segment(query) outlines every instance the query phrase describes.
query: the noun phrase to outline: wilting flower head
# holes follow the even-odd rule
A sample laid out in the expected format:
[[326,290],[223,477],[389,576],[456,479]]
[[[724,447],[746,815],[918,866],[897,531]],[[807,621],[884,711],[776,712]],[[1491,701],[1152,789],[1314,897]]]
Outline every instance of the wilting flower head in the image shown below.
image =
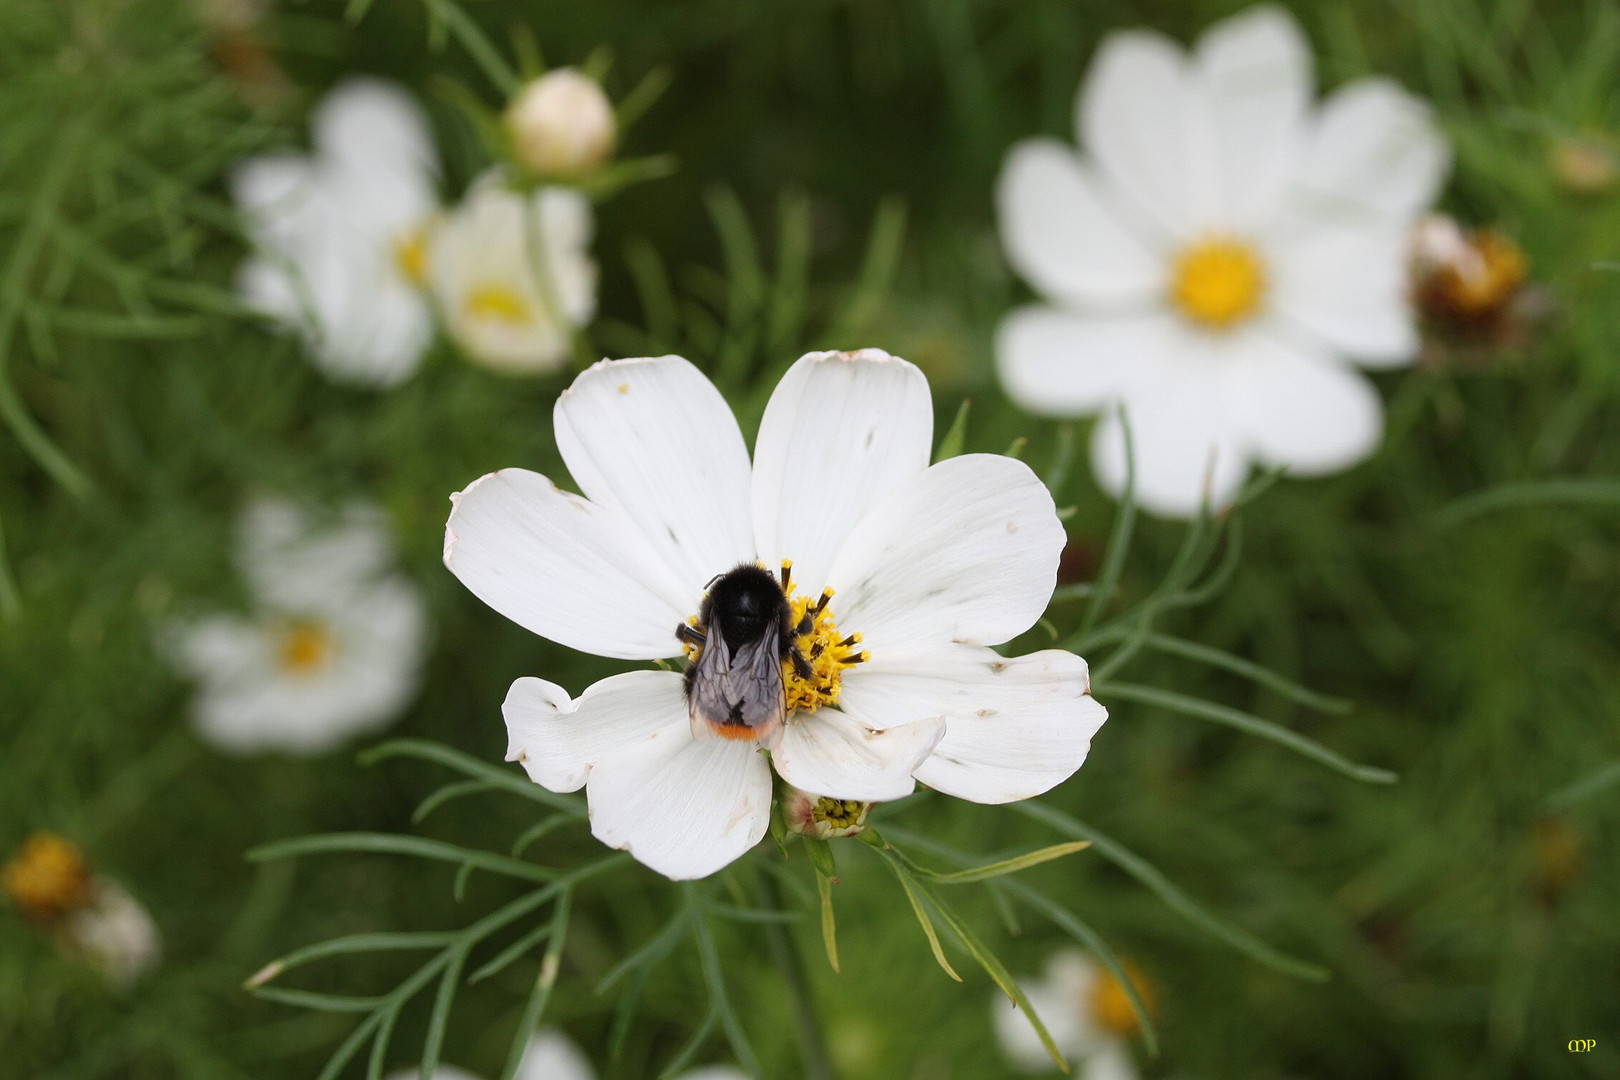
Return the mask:
[[[1059,1049],[1079,1067],[1075,1075],[1082,1080],[1133,1080],[1138,1074],[1127,1042],[1139,1033],[1138,1023],[1125,989],[1114,976],[1083,953],[1070,950],[1053,957],[1043,978],[1019,983]],[[998,996],[992,1007],[996,1033],[1003,1052],[1023,1071],[1035,1073],[1057,1070],[1055,1064],[1024,1013],[1009,1006],[1005,996]],[[1124,967],[1147,1007],[1152,1008],[1149,984],[1128,962]]]
[[845,838],[854,836],[864,831],[872,803],[861,801],[829,798],[812,794],[790,786],[784,794],[783,814],[787,828],[795,833],[821,839]]
[[548,372],[562,368],[568,356],[574,329],[589,320],[595,308],[596,268],[587,251],[592,227],[590,205],[580,193],[564,188],[541,188],[526,196],[508,188],[492,173],[471,188],[463,202],[434,231],[429,272],[433,294],[449,332],[471,360],[509,374]]
[[567,67],[550,71],[521,88],[504,116],[515,159],[534,175],[547,180],[565,180],[583,176],[603,164],[612,153],[618,132],[614,110],[599,82],[575,69]]
[[[590,1062],[576,1044],[564,1034],[554,1029],[543,1029],[530,1038],[514,1080],[596,1080],[596,1074]],[[723,1066],[713,1066],[687,1071],[676,1080],[747,1080],[739,1070]],[[435,1080],[480,1080],[476,1075],[455,1067],[441,1064],[436,1068]],[[420,1080],[420,1073],[413,1071],[402,1071],[391,1076],[388,1080]]]
[[1009,155],[997,190],[1002,239],[1012,263],[1050,302],[1014,311],[1001,325],[996,348],[1000,378],[1009,395],[1027,409],[1056,416],[1102,411],[1091,458],[1101,484],[1118,493],[1126,474],[1124,432],[1111,406],[1125,404],[1134,440],[1137,492],[1145,506],[1171,516],[1194,512],[1207,494],[1217,506],[1236,491],[1254,461],[1307,474],[1336,471],[1368,455],[1382,434],[1382,403],[1353,365],[1378,368],[1410,363],[1418,346],[1406,293],[1406,256],[1410,224],[1435,195],[1449,157],[1424,105],[1386,79],[1360,79],[1314,105],[1311,54],[1294,20],[1279,7],[1263,6],[1213,26],[1190,54],[1155,32],[1116,33],[1103,41],[1079,98],[1078,133],[1086,155],[1050,138],[1021,142]]
[[419,292],[426,270],[426,230],[436,212],[435,156],[426,122],[418,107],[402,90],[376,79],[352,79],[334,88],[313,115],[313,153],[254,157],[238,165],[231,179],[232,195],[247,220],[258,253],[243,265],[237,285],[249,303],[302,334],[317,365],[333,378],[382,388],[400,382],[414,371],[433,334],[430,310]]
[[1524,345],[1537,323],[1550,313],[1553,304],[1546,288],[1529,283],[1527,256],[1508,235],[1491,228],[1466,229],[1447,214],[1430,214],[1415,228],[1412,248],[1413,292],[1428,331],[1424,356],[1428,363],[1482,363],[1490,358],[1492,346],[1516,348]]
[[169,633],[169,648],[182,670],[201,684],[193,710],[202,735],[219,748],[237,753],[270,749],[317,753],[355,734],[378,729],[395,719],[415,694],[428,636],[424,607],[415,584],[394,569],[393,543],[381,512],[356,504],[325,525],[290,503],[265,499],[249,506],[240,519],[237,559],[254,606],[247,616],[219,614],[176,627]]
[[[696,624],[709,583],[738,567],[758,565],[790,608],[791,646],[805,665],[783,659],[779,687],[756,681],[751,701],[784,703],[785,722],[751,730],[697,719],[676,670],[639,670],[604,679],[575,699],[555,683],[518,679],[505,701],[510,758],[551,791],[586,789],[594,835],[671,878],[705,877],[748,851],[767,829],[772,795],[771,768],[803,790],[852,801],[892,800],[912,791],[914,777],[948,794],[990,804],[1037,796],[1077,771],[1106,712],[1090,698],[1086,662],[1063,650],[1006,659],[990,649],[1032,627],[1049,601],[1064,535],[1049,494],[1027,466],[1012,458],[974,453],[929,465],[933,420],[927,381],[915,367],[878,350],[806,354],[786,373],[767,404],[751,462],[738,424],[717,389],[679,356],[602,362],[581,374],[555,405],[558,449],[583,497],[531,472],[513,468],[482,477],[454,498],[443,555],[447,566],[484,602],[538,635],[596,655],[638,660],[673,658],[715,628]],[[736,687],[716,684],[716,697],[737,704]],[[756,736],[774,745],[767,765]]]
[[93,873],[78,847],[57,834],[41,832],[30,837],[0,871],[0,888],[25,916],[49,932],[65,952],[100,969],[112,985],[125,988],[157,963],[160,952],[158,929],[146,909],[116,882]]

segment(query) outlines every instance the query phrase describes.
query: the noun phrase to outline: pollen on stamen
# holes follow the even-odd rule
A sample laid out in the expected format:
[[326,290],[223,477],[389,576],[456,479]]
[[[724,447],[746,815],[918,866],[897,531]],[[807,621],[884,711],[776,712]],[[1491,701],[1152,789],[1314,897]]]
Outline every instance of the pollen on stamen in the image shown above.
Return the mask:
[[784,590],[788,598],[794,627],[800,627],[809,619],[809,629],[796,637],[795,644],[810,666],[810,677],[802,678],[790,663],[783,667],[787,709],[790,713],[795,710],[810,711],[839,704],[841,674],[849,667],[869,659],[869,653],[858,649],[861,634],[839,635],[834,615],[829,606],[835,592],[830,588],[823,589],[812,604],[810,597],[797,594],[792,585],[788,565],[784,563],[783,576]]

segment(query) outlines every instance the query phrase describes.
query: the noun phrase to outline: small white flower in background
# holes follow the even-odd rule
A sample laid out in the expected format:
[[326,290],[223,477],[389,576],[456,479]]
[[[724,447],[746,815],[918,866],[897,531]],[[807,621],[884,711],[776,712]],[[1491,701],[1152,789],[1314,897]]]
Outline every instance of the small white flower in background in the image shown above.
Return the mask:
[[356,734],[379,729],[397,718],[415,694],[429,637],[424,605],[415,584],[395,569],[393,545],[385,519],[377,508],[355,505],[325,525],[290,503],[264,499],[249,506],[240,519],[237,560],[253,604],[249,616],[218,614],[172,628],[166,643],[180,668],[201,684],[193,710],[202,736],[221,750],[240,752],[267,750],[318,753]]
[[159,962],[161,950],[159,932],[149,912],[117,882],[93,872],[78,847],[60,836],[41,832],[30,837],[0,871],[0,890],[31,920],[51,934],[65,952],[100,969],[114,988],[127,988]]
[[1055,139],[1032,139],[1012,149],[997,188],[1001,235],[1012,265],[1050,301],[1012,312],[998,331],[999,376],[1009,396],[1032,411],[1059,416],[1103,412],[1092,445],[1092,464],[1102,486],[1119,494],[1126,474],[1123,432],[1112,406],[1125,404],[1134,442],[1137,493],[1145,507],[1165,515],[1189,515],[1207,494],[1216,507],[1236,493],[1253,461],[1310,475],[1337,471],[1369,455],[1382,435],[1382,405],[1373,387],[1352,365],[1381,369],[1411,363],[1419,346],[1408,301],[1407,254],[1411,225],[1437,194],[1449,156],[1424,104],[1381,77],[1354,81],[1315,106],[1310,50],[1293,18],[1279,7],[1262,6],[1211,27],[1190,55],[1164,36],[1139,30],[1106,38],[1080,94],[1078,128],[1085,157]]
[[434,334],[431,312],[420,290],[427,268],[427,232],[437,211],[435,151],[424,115],[404,90],[375,79],[350,79],[332,90],[312,115],[312,154],[278,154],[251,158],[238,165],[230,179],[234,199],[247,220],[258,253],[243,264],[237,284],[248,303],[301,333],[316,364],[333,379],[381,388],[397,384],[415,371]]
[[603,164],[612,153],[617,137],[617,123],[612,105],[597,81],[573,68],[554,69],[525,85],[513,100],[504,118],[515,159],[541,179],[564,180],[581,177]]
[[[1138,1034],[1139,1026],[1124,989],[1115,977],[1083,953],[1070,950],[1053,957],[1043,978],[1019,983],[1056,1044],[1074,1068],[1078,1080],[1135,1080],[1138,1073],[1127,1041]],[[1057,1067],[1025,1014],[999,995],[992,1006],[995,1029],[1003,1053],[1024,1072],[1057,1072]],[[1145,980],[1127,965],[1127,972],[1149,1005]]]
[[765,409],[752,460],[724,397],[701,372],[679,356],[602,362],[580,375],[555,405],[554,424],[560,455],[585,497],[569,494],[541,475],[514,468],[485,476],[454,497],[443,556],[449,569],[488,605],[535,633],[581,651],[622,659],[660,660],[684,653],[678,630],[693,632],[711,580],[749,563],[781,570],[806,669],[781,663],[785,722],[759,732],[772,747],[769,765],[750,729],[714,730],[693,717],[677,670],[638,670],[604,679],[574,699],[561,687],[533,677],[517,680],[504,703],[510,754],[534,780],[553,791],[587,790],[593,834],[673,879],[706,877],[747,852],[766,832],[772,797],[771,768],[803,791],[854,801],[893,800],[913,791],[913,777],[947,794],[995,804],[1037,796],[1075,773],[1106,713],[1090,696],[1086,662],[1057,649],[1006,659],[991,650],[1033,626],[1050,600],[1065,535],[1047,490],[1024,463],[998,455],[968,454],[929,466],[934,419],[927,381],[917,367],[879,351],[806,354],[783,377]]
[[[530,1039],[514,1080],[596,1080],[595,1071],[581,1050],[565,1035],[553,1029],[542,1029]],[[733,1068],[722,1066],[712,1066],[684,1072],[677,1080],[747,1080],[746,1075]],[[434,1073],[435,1080],[481,1080],[477,1076],[456,1067],[440,1064]],[[421,1074],[416,1071],[402,1071],[392,1075],[388,1080],[419,1080]]]
[[864,831],[871,807],[869,802],[838,799],[819,796],[789,786],[784,794],[783,819],[789,831],[823,840],[853,837]]
[[433,232],[428,274],[434,299],[451,336],[473,362],[511,375],[558,371],[568,359],[574,329],[589,320],[595,309],[596,268],[588,253],[593,216],[588,201],[578,192],[563,188],[540,188],[526,196],[508,188],[493,173],[478,181]]

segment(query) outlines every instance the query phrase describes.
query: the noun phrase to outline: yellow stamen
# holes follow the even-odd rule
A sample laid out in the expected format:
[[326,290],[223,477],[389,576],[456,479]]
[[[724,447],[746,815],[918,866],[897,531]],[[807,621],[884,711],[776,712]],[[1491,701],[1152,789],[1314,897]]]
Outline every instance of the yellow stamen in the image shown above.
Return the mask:
[[1262,260],[1250,245],[1233,239],[1217,237],[1197,242],[1184,249],[1175,260],[1172,276],[1171,299],[1184,316],[1203,327],[1225,330],[1255,313],[1259,306],[1266,286],[1265,269]]
[[[1090,1011],[1095,1022],[1106,1030],[1123,1037],[1133,1036],[1139,1032],[1139,1024],[1125,987],[1110,971],[1099,970],[1089,1001]],[[1122,961],[1122,965],[1148,1012],[1154,1013],[1154,1000],[1150,983],[1138,968],[1129,961]]]
[[396,265],[405,278],[412,284],[420,287],[426,284],[428,269],[428,254],[427,231],[426,227],[419,227],[401,235],[394,242],[394,254]]
[[510,286],[502,284],[488,284],[475,289],[468,294],[464,303],[465,314],[470,318],[490,319],[517,325],[533,322],[533,313],[525,298]]
[[90,875],[83,855],[75,845],[58,835],[42,832],[30,837],[0,872],[0,887],[27,916],[42,921],[50,921],[83,907],[90,899]]
[[278,646],[278,657],[283,670],[289,674],[303,676],[315,674],[326,667],[334,650],[333,636],[329,628],[322,624],[313,622],[294,622],[282,630]]
[[811,669],[810,678],[802,678],[791,661],[783,664],[787,711],[813,712],[820,707],[838,705],[842,672],[847,668],[870,659],[870,653],[857,647],[862,639],[860,633],[840,636],[829,604],[834,590],[826,589],[815,600],[799,594],[790,582],[787,589],[794,627],[801,625],[807,613],[812,617],[809,632],[796,637],[796,645]]
[[870,809],[870,803],[865,802],[818,797],[811,809],[812,822],[825,823],[835,829],[841,830],[862,825]]

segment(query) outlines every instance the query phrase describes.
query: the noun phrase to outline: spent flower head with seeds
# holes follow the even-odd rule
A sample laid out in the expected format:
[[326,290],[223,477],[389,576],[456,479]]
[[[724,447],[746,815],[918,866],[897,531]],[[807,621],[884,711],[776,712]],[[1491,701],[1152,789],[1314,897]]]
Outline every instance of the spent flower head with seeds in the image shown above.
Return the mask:
[[200,684],[193,710],[202,737],[228,752],[276,751],[319,753],[354,735],[376,730],[396,719],[415,694],[429,637],[425,607],[415,584],[394,568],[393,541],[381,511],[356,503],[326,523],[288,502],[266,499],[250,504],[238,521],[237,562],[253,604],[248,615],[217,614],[170,627],[163,643],[181,670]]
[[597,270],[587,251],[593,226],[589,202],[577,191],[546,186],[524,194],[507,187],[498,173],[491,172],[472,185],[463,201],[433,229],[427,274],[432,294],[448,332],[470,361],[509,375],[554,372],[566,364],[575,328],[589,321],[595,309]]
[[315,364],[331,378],[380,388],[395,385],[413,373],[434,335],[432,314],[421,292],[427,269],[427,235],[437,211],[436,156],[425,116],[403,89],[376,79],[349,79],[330,92],[312,116],[312,153],[282,153],[251,158],[236,166],[230,187],[258,252],[240,268],[237,287],[249,304],[302,335]]
[[1048,301],[1012,312],[999,327],[996,350],[1000,380],[1015,402],[1050,416],[1103,412],[1093,436],[1092,465],[1102,485],[1118,494],[1126,476],[1125,431],[1112,407],[1123,403],[1134,443],[1137,496],[1154,512],[1184,517],[1198,509],[1206,493],[1217,506],[1236,493],[1253,461],[1311,475],[1339,470],[1370,454],[1382,434],[1382,404],[1357,367],[1382,368],[1411,363],[1419,348],[1407,295],[1406,254],[1410,224],[1434,199],[1449,157],[1425,105],[1384,78],[1359,79],[1314,105],[1311,52],[1294,19],[1269,4],[1216,24],[1189,54],[1157,32],[1115,33],[1103,41],[1079,97],[1078,134],[1086,155],[1055,139],[1030,139],[1011,150],[997,188],[1001,236],[1011,263]]
[[[1051,597],[1064,534],[1049,493],[1022,461],[975,453],[929,464],[934,419],[927,381],[916,367],[880,351],[808,353],[789,370],[770,396],[750,460],[737,420],[713,383],[679,356],[601,362],[580,375],[555,405],[554,426],[561,456],[582,496],[521,468],[486,475],[455,496],[443,550],[447,568],[491,607],[544,638],[596,655],[632,660],[692,659],[688,671],[638,670],[603,679],[576,697],[538,677],[517,680],[504,703],[510,758],[552,791],[586,790],[594,835],[671,878],[706,877],[742,855],[764,837],[772,803],[772,766],[787,784],[829,799],[868,802],[902,798],[918,780],[948,794],[988,804],[1040,795],[1076,772],[1107,713],[1090,696],[1086,663],[1058,649],[1007,659],[991,649],[1034,626]],[[721,612],[714,592],[740,582]]]

